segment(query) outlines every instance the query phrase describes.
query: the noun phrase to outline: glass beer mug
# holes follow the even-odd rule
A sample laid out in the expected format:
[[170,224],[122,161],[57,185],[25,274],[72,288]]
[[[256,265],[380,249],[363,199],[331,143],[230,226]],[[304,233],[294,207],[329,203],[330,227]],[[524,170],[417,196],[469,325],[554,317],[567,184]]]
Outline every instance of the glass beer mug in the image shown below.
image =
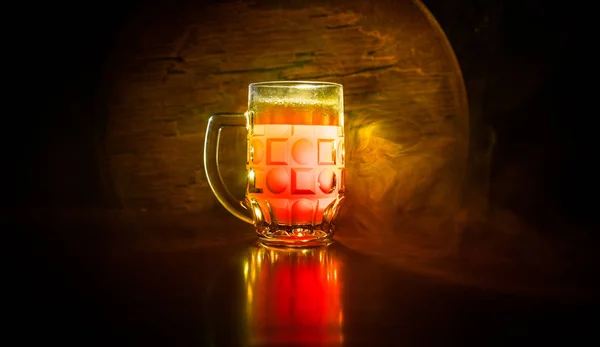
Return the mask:
[[[237,217],[254,225],[261,241],[273,245],[300,246],[318,245],[330,242],[333,236],[334,224],[344,197],[344,131],[343,90],[342,85],[325,82],[264,82],[250,84],[248,110],[245,114],[215,114],[208,121],[204,151],[204,165],[209,185],[217,198],[228,211]],[[244,201],[238,201],[225,186],[219,170],[218,153],[221,129],[228,126],[244,126],[247,131],[247,187]]]

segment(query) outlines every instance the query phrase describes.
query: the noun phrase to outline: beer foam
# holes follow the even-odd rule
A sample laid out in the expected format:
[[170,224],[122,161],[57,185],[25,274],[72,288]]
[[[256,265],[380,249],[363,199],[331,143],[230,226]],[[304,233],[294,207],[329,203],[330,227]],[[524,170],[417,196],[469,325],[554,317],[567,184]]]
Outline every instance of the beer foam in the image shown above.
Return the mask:
[[320,99],[316,98],[292,98],[272,97],[268,97],[260,96],[252,98],[252,103],[257,107],[272,105],[275,105],[287,107],[301,107],[316,106],[337,108],[339,101],[337,97],[332,97]]

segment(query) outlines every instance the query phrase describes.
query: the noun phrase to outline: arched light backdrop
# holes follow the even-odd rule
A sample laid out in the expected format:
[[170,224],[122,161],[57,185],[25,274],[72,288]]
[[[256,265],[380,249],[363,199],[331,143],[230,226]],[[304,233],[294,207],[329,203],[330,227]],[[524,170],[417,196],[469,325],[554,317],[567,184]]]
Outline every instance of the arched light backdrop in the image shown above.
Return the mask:
[[[339,221],[339,237],[379,240],[420,240],[432,245],[456,245],[464,216],[464,200],[468,161],[469,119],[466,95],[460,69],[448,41],[435,20],[419,1],[305,1],[285,3],[279,1],[229,2],[189,5],[148,5],[147,11],[139,11],[119,38],[119,50],[112,60],[106,107],[108,118],[105,142],[107,157],[106,176],[123,208],[151,211],[190,212],[210,210],[227,218],[207,184],[202,165],[203,142],[208,117],[215,112],[243,112],[247,105],[247,86],[253,82],[276,80],[321,80],[341,83],[344,87],[347,172],[347,200]],[[245,150],[242,133],[225,133],[227,146],[222,146],[222,162],[231,189],[243,195]]]

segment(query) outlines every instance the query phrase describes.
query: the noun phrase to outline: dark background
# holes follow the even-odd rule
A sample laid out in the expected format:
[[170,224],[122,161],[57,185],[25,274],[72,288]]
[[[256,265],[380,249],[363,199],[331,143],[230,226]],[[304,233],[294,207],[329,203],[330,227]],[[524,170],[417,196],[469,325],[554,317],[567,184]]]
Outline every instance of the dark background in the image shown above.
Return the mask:
[[[430,0],[424,1],[445,31],[457,55],[467,86],[472,114],[479,113],[481,121],[472,134],[473,145],[486,147],[486,126],[494,130],[496,140],[492,159],[490,204],[498,208],[509,210],[544,233],[553,233],[582,239],[573,243],[578,247],[595,248],[596,228],[597,185],[594,145],[597,135],[593,126],[595,111],[587,108],[591,78],[587,75],[593,68],[579,43],[583,40],[584,21],[576,11],[563,2],[553,5],[541,0]],[[3,115],[4,124],[3,149],[6,161],[1,174],[4,182],[2,203],[5,211],[45,208],[104,208],[119,207],[111,192],[107,190],[98,164],[103,154],[104,118],[102,92],[108,56],[114,47],[113,42],[131,14],[143,8],[147,2],[107,0],[74,3],[56,2],[23,5],[5,12],[5,18],[12,22],[5,54],[8,94]],[[36,321],[41,326],[55,318],[53,311],[66,310],[73,316],[100,309],[101,303],[69,309],[57,297],[67,303],[77,302],[78,298],[67,297],[59,286],[47,290],[46,297],[34,299],[52,279],[67,277],[61,269],[61,262],[57,261],[47,273],[32,281],[24,300],[32,300],[29,307],[34,309],[37,301],[49,305],[50,310]],[[25,278],[38,269],[33,256],[30,264],[23,264],[21,275]],[[593,264],[579,264],[582,272],[595,270]],[[41,242],[31,247],[31,255],[45,247]],[[65,320],[77,328],[77,318]],[[21,309],[25,319],[31,311]]]
[[[595,218],[598,192],[594,149],[595,129],[593,125],[594,109],[585,107],[594,99],[589,96],[591,67],[583,46],[586,23],[578,9],[542,1],[458,0],[448,1],[430,0],[425,2],[446,33],[456,53],[464,75],[471,109],[471,145],[484,150],[490,145],[490,129],[495,137],[490,173],[490,205],[492,210],[506,211],[543,235],[568,242],[570,255],[587,254],[572,261],[584,272],[594,268],[590,258],[598,238]],[[2,174],[4,183],[2,205],[9,214],[15,208],[21,211],[36,209],[119,208],[119,202],[99,167],[104,154],[106,71],[111,69],[108,58],[115,48],[115,40],[131,15],[149,6],[148,2],[111,0],[102,2],[35,4],[35,10],[27,9],[27,5],[13,11],[15,23],[22,23],[8,35],[11,49],[7,55],[8,96],[4,114],[5,130],[3,149],[8,160]]]
[[[456,52],[467,84],[472,114],[479,112],[484,123],[494,130],[496,139],[491,174],[491,205],[509,209],[533,222],[541,222],[549,216],[559,217],[567,223],[588,224],[594,220],[594,200],[597,184],[591,162],[594,135],[590,117],[594,110],[584,110],[584,87],[580,87],[587,69],[575,43],[581,35],[581,23],[570,8],[542,1],[458,0],[448,1],[430,0],[424,2],[441,24]],[[10,207],[114,207],[115,202],[105,187],[97,164],[101,155],[104,126],[101,91],[107,58],[113,48],[114,39],[131,14],[144,6],[132,1],[105,1],[75,4],[65,3],[37,5],[35,12],[22,16],[25,23],[16,36],[9,58],[15,61],[6,67],[9,75],[15,75],[15,81],[8,84],[10,97],[7,106],[16,110],[5,115],[10,125],[5,128],[5,149],[8,156],[3,204]],[[473,126],[473,145],[485,146],[486,134]]]

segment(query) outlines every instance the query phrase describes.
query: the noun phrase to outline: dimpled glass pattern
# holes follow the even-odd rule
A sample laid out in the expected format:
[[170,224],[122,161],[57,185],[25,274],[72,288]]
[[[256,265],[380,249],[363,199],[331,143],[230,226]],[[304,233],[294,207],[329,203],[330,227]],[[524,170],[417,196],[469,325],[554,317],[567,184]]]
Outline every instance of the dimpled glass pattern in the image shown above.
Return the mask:
[[[247,195],[252,202],[260,207],[264,219],[262,232],[288,235],[293,233],[301,237],[303,233],[311,233],[312,226],[323,226],[324,218],[327,219],[326,209],[333,209],[338,199],[338,195],[343,192],[343,182],[344,158],[339,149],[343,147],[343,135],[338,126],[318,125],[260,124],[254,126],[254,132],[249,134],[249,158],[247,166],[249,180]],[[326,225],[331,221],[324,220]]]

